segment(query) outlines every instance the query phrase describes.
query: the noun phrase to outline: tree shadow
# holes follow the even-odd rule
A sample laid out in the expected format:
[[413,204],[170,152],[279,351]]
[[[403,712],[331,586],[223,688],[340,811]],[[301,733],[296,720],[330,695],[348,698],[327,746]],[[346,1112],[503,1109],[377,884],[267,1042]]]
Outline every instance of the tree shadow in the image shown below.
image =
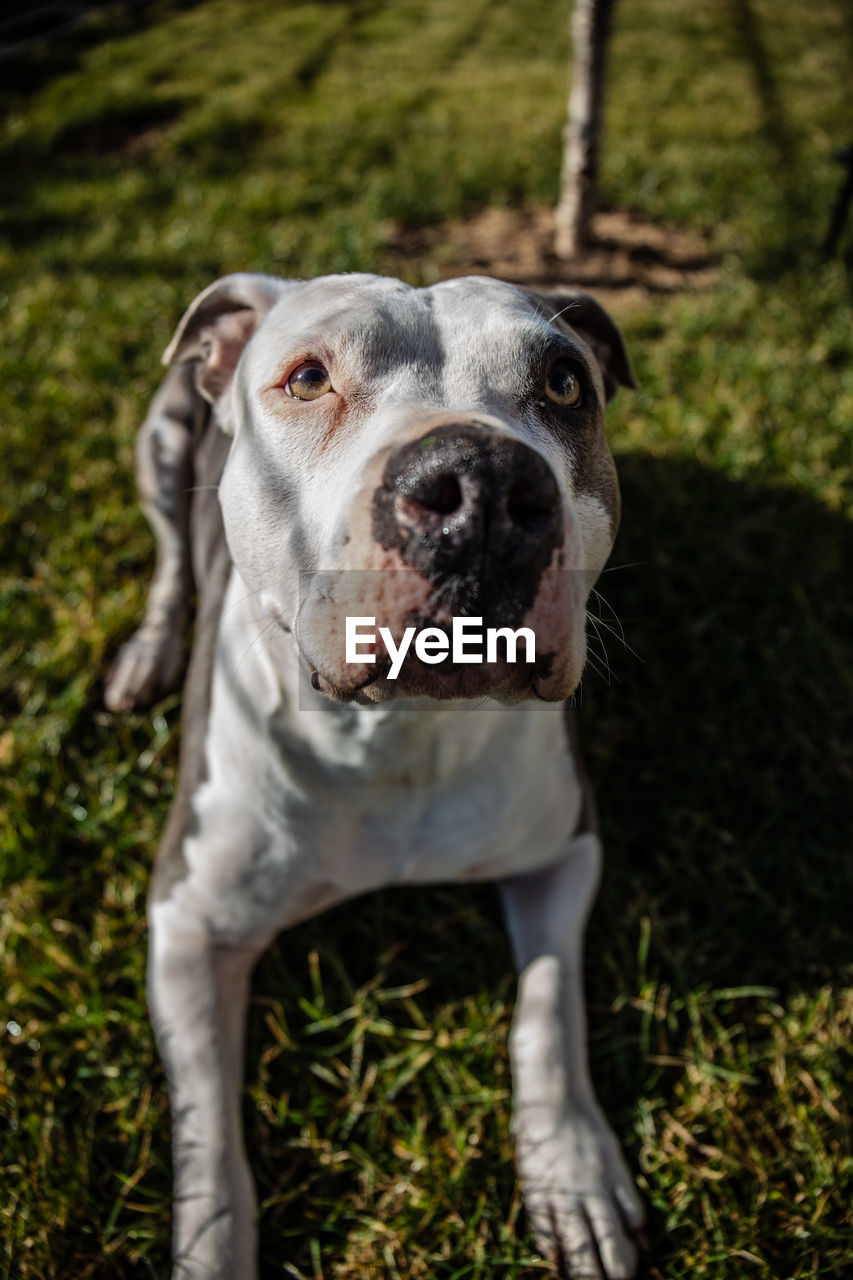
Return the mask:
[[[52,80],[78,69],[82,59],[88,50],[105,41],[137,33],[162,20],[163,6],[152,0],[108,0],[107,4],[93,0],[89,3],[52,4],[32,5],[29,10],[18,4],[4,5],[0,10],[0,62],[3,83],[0,106],[17,95],[32,94]],[[196,7],[202,0],[170,0],[169,8],[174,11]]]
[[[768,229],[760,247],[754,250],[752,269],[757,278],[773,278],[807,256],[816,256],[825,227],[815,221],[814,181],[809,181],[808,174],[814,171],[814,160],[804,155],[802,131],[794,123],[785,105],[784,95],[773,67],[779,63],[770,56],[759,16],[752,0],[729,0],[731,19],[738,38],[737,51],[749,65],[760,110],[761,122],[760,131],[766,142],[769,161],[767,179],[776,189],[778,217]],[[829,219],[828,205],[820,219]]]

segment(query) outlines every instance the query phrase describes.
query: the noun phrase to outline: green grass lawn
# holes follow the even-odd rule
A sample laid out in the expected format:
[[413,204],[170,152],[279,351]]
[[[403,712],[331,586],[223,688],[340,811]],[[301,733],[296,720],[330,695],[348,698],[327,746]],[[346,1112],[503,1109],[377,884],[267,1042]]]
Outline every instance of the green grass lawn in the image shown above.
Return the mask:
[[[587,946],[592,1058],[599,1091],[648,1201],[650,1276],[779,1279],[853,1275],[853,1049],[853,628],[851,506],[853,455],[852,221],[834,262],[818,253],[841,177],[832,151],[853,139],[853,15],[847,0],[623,0],[615,15],[602,203],[706,233],[721,264],[715,285],[696,293],[645,292],[609,301],[626,332],[643,389],[614,403],[611,435],[624,487],[623,531],[601,589],[601,644],[578,696],[582,731],[602,810],[609,865]],[[149,6],[137,19],[108,16],[50,53],[3,70],[0,223],[0,526],[0,770],[0,992],[0,1278],[165,1276],[168,1264],[170,1161],[166,1089],[144,1009],[145,885],[175,776],[179,697],[138,716],[112,717],[101,709],[103,672],[141,611],[153,542],[133,499],[132,442],[172,327],[187,301],[216,275],[239,268],[298,275],[383,267],[394,227],[434,225],[491,206],[554,202],[568,51],[568,0],[327,0],[279,5],[259,0]],[[380,893],[286,934],[257,972],[244,1111],[262,1207],[262,1275],[306,1277],[527,1277],[545,1272],[529,1241],[512,1168],[506,1038],[515,984],[492,891],[444,889]],[[430,257],[410,262],[413,283],[436,278]]]

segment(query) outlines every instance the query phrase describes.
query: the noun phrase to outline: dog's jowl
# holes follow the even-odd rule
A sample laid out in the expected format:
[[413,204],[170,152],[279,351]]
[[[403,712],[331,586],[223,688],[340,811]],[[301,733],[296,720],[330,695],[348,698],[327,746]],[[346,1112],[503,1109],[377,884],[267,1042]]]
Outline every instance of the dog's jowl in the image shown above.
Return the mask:
[[116,711],[151,701],[176,679],[191,596],[198,597],[195,639],[186,685],[180,782],[158,858],[150,899],[149,1000],[171,1090],[175,1177],[174,1246],[175,1280],[250,1280],[256,1273],[255,1196],[239,1120],[242,1046],[250,970],[279,930],[333,904],[388,884],[493,879],[499,884],[521,980],[510,1042],[518,1168],[537,1245],[565,1274],[613,1279],[633,1276],[642,1209],[616,1141],[597,1104],[587,1065],[582,980],[582,933],[599,877],[601,850],[563,705],[582,677],[587,596],[609,553],[619,520],[618,486],[603,427],[605,400],[634,379],[619,331],[596,302],[584,294],[538,294],[485,278],[453,280],[422,290],[376,276],[335,276],[304,282],[236,274],[214,283],[190,305],[164,358],[170,368],[139,436],[139,485],[158,540],[158,563],[143,624],[119,654],[107,683],[106,704]]

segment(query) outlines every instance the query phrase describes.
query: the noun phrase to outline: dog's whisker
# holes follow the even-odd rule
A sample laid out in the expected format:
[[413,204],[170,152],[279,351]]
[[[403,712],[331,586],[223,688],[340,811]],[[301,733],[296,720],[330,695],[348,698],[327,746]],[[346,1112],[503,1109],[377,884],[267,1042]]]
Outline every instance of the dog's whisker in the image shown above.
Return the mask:
[[606,669],[606,680],[609,685],[612,680],[612,672],[605,644],[599,630],[596,618],[591,614],[587,612],[587,616],[592,626],[601,649],[601,657]]
[[615,614],[617,626],[613,626],[599,615],[595,615],[587,609],[587,617],[596,628],[601,627],[618,641],[628,653],[638,661],[644,664],[644,659],[626,640],[620,621]]
[[[625,637],[621,621],[612,605],[599,590],[593,587],[591,593],[602,606],[606,607],[613,619],[615,624],[618,629],[620,637],[624,643]],[[600,615],[596,615],[601,620]]]
[[621,630],[613,627],[605,620],[600,617],[593,618],[593,616],[589,615],[591,620],[597,623],[622,644],[626,651],[640,662],[644,662],[644,660],[639,654],[627,641]]
[[471,700],[459,709],[459,716],[467,716],[481,708],[489,701],[487,696]]
[[644,568],[648,567],[646,562],[631,562],[631,563],[611,565],[604,567],[601,572],[601,576],[625,570],[631,569]]
[[589,668],[601,679],[607,684],[611,685],[610,672],[603,667],[594,655],[588,652],[586,661]]
[[[607,659],[606,653],[602,650],[600,654],[588,647],[587,652],[587,663],[590,670],[609,686],[615,683],[621,683],[618,676],[614,673]],[[591,636],[590,640],[595,639]]]
[[592,593],[601,604],[607,608],[613,620],[615,626],[610,623],[599,614],[594,615],[588,609],[588,616],[596,621],[609,633],[619,640],[625,649],[629,653],[640,662],[644,664],[644,659],[627,641],[622,622],[612,605],[599,590],[593,588]]
[[542,317],[544,319],[547,315],[547,309],[544,304],[544,300],[537,295],[533,295],[532,300],[535,314]]
[[269,631],[277,626],[275,619],[271,619],[258,633],[244,651],[236,665],[235,669],[235,673],[239,671],[244,661],[252,649],[261,641],[262,641]]
[[581,303],[577,300],[572,300],[567,305],[550,317],[548,323],[550,324],[568,312],[579,307]]
[[259,595],[263,592],[264,588],[257,588],[248,592],[229,604],[227,608],[223,608],[222,615],[223,617],[250,599]]

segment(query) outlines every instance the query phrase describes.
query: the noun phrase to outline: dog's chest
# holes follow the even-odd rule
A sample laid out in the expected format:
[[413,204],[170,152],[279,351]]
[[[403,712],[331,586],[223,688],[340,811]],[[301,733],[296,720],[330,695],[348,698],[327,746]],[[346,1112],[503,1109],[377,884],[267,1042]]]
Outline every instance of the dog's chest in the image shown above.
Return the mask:
[[492,703],[403,708],[399,704],[377,707],[337,706],[319,700],[316,709],[300,707],[298,690],[281,683],[282,655],[257,646],[236,665],[225,648],[215,673],[207,742],[207,779],[195,798],[199,824],[195,852],[197,870],[205,876],[205,835],[228,821],[229,807],[251,814],[253,856],[246,859],[245,875],[265,877],[291,896],[295,884],[309,895],[320,884],[331,886],[332,897],[344,897],[393,883],[497,878],[553,861],[573,830],[580,807],[580,793],[559,707],[528,704],[509,709]]

